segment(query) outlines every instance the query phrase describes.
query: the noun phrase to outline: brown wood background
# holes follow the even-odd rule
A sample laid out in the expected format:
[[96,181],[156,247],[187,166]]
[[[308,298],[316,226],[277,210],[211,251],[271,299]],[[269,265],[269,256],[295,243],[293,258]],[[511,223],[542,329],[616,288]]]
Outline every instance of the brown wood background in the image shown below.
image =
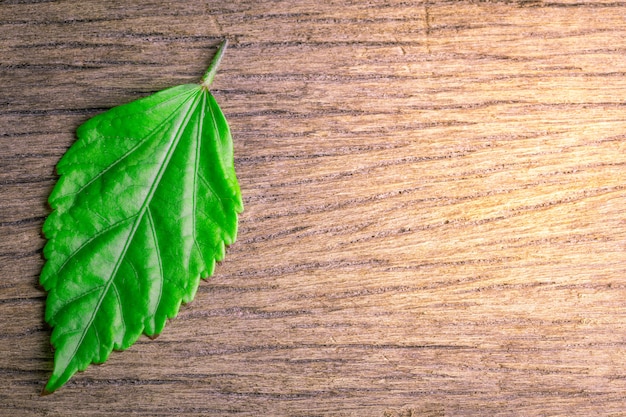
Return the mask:
[[[190,1],[0,0],[0,415],[13,416],[471,416],[626,416],[626,3],[618,1],[464,1]],[[238,171],[246,208],[240,220],[240,236],[209,281],[201,283],[197,296],[154,342],[143,336],[135,346],[75,376],[67,386],[50,396],[38,396],[51,371],[50,329],[43,321],[45,293],[36,282],[43,263],[41,225],[50,211],[45,202],[55,182],[54,166],[74,140],[75,127],[106,109],[173,85],[198,81],[223,36],[232,41],[212,88],[232,126]]]

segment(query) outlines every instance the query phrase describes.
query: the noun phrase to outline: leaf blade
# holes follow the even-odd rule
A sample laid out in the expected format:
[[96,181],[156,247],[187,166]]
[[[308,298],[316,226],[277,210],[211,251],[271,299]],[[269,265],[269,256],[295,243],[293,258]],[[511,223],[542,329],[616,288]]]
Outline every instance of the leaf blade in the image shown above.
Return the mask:
[[[83,370],[90,364],[105,361],[113,349],[123,350],[133,344],[142,333],[153,336],[161,332],[167,319],[176,316],[181,303],[193,300],[200,278],[211,274],[215,261],[223,258],[223,245],[233,243],[237,232],[237,214],[242,211],[241,196],[234,169],[230,131],[213,96],[204,88],[192,84],[165,90],[143,99],[115,108],[86,122],[77,130],[78,140],[59,163],[60,180],[50,197],[50,204],[55,210],[44,223],[44,232],[49,240],[44,251],[47,261],[39,280],[49,293],[45,318],[54,328],[51,340],[56,349],[54,370],[44,392],[52,392],[67,382],[76,371]],[[203,149],[215,149],[217,142],[225,142],[226,155],[203,153]],[[224,140],[216,130],[206,127],[221,124]],[[212,175],[205,179],[205,171]],[[215,227],[221,221],[224,227]]]

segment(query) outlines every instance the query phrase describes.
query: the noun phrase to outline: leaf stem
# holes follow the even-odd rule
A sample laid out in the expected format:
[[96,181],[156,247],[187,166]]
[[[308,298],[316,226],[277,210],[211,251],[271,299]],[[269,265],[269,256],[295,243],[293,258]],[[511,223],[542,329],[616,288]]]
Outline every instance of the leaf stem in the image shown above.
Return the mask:
[[228,39],[224,39],[220,45],[209,66],[207,70],[203,76],[201,80],[201,86],[208,89],[211,84],[216,73],[223,56],[228,43]]

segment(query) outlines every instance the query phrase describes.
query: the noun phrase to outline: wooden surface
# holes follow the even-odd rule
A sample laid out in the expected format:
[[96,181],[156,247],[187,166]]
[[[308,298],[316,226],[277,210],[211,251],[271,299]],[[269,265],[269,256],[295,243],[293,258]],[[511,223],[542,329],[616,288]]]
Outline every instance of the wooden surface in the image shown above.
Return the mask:
[[[472,2],[338,1],[95,1],[0,0],[0,415],[13,416],[456,416],[626,416],[626,3],[569,1]],[[54,166],[74,140],[75,127],[106,109],[173,85],[198,81],[223,36],[232,40],[213,88],[233,131],[238,173],[245,202],[238,239],[212,277],[156,341],[142,337],[135,346],[75,376],[67,386],[51,396],[38,396],[51,371],[50,329],[43,321],[45,293],[36,283],[43,263],[41,226],[50,209],[45,202],[55,182]]]

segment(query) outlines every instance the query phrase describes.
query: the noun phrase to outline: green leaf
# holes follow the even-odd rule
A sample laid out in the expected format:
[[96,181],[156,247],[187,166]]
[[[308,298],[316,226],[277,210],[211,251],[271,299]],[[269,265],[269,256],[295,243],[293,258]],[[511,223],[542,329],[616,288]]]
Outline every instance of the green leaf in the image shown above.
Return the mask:
[[206,278],[213,273],[215,262],[224,258],[225,246],[235,242],[237,231],[237,214],[244,209],[234,168],[232,139],[226,120],[215,99],[208,89],[225,48],[224,41],[200,85],[183,85],[167,89],[140,100],[114,108],[87,121],[76,130],[78,139],[58,163],[59,180],[48,200],[53,210],[42,228],[49,241],[43,250],[47,260],[39,280],[48,292],[45,319],[53,328],[51,342],[55,349],[54,369],[43,393],[51,393],[67,382],[76,371],[84,370],[91,363],[104,363],[113,349],[125,350],[144,333],[154,338],[163,330],[166,320],[177,315],[181,304],[193,300],[201,277]]

